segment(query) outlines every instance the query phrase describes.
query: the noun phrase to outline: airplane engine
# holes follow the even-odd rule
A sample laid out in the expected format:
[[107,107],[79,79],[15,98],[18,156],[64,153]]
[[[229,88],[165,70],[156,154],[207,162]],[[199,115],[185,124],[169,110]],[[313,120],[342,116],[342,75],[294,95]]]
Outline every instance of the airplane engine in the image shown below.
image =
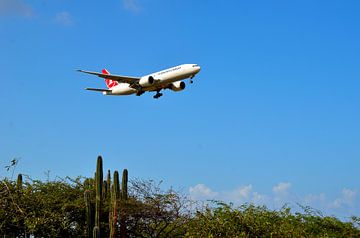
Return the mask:
[[179,81],[172,83],[170,86],[170,88],[171,90],[176,92],[184,90],[186,85],[185,83],[181,81]]
[[142,77],[139,82],[139,83],[142,87],[146,87],[151,86],[154,82],[155,81],[153,77],[154,76],[149,76],[147,77]]

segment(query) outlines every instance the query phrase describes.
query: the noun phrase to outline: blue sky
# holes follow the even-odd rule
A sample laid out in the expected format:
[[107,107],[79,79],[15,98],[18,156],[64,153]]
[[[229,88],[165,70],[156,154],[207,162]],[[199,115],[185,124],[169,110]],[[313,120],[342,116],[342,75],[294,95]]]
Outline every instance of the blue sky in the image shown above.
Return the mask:
[[[344,218],[353,215],[360,216],[360,173],[360,95],[360,27],[360,3],[356,1],[227,1],[177,1],[121,0],[104,2],[59,0],[55,1],[0,0],[0,62],[2,90],[0,96],[0,176],[12,176],[4,168],[12,158],[21,158],[16,171],[28,174],[36,178],[45,178],[44,172],[50,170],[50,176],[93,176],[97,154],[104,155],[104,168],[119,169],[128,168],[130,176],[164,181],[164,185],[182,189],[196,199],[221,199],[235,203],[252,202],[276,208],[285,203],[310,205],[328,214]],[[193,85],[188,85],[185,91],[178,93],[166,91],[162,99],[154,100],[151,95],[120,97],[105,97],[98,93],[85,91],[84,87],[105,87],[104,82],[99,78],[77,73],[74,69],[101,70],[104,66],[112,73],[138,76],[183,63],[198,63],[202,68]]]

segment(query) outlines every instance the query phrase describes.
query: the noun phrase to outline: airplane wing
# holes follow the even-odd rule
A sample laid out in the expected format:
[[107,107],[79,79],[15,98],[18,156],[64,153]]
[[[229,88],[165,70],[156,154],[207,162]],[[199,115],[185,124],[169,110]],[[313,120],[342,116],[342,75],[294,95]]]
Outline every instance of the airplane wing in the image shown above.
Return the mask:
[[85,90],[95,91],[102,92],[112,92],[112,90],[105,89],[91,88],[85,88]]
[[116,81],[123,83],[136,84],[140,79],[140,77],[123,76],[119,75],[105,74],[96,72],[81,70],[76,70],[79,72],[95,75],[99,77]]

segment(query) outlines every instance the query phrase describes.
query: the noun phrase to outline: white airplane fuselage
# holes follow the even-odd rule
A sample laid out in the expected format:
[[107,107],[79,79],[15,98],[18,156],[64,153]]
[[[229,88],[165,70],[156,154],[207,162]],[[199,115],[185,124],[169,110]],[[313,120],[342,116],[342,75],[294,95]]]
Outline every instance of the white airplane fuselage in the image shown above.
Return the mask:
[[[142,86],[140,90],[144,92],[147,91],[156,91],[169,88],[175,91],[179,91],[185,88],[185,84],[181,80],[188,78],[192,78],[199,72],[201,68],[196,64],[184,64],[177,66],[157,72],[147,75],[141,77],[140,81],[144,79],[144,82],[150,78],[154,80],[154,82],[150,84]],[[129,95],[133,94],[138,93],[139,90],[133,87],[130,87],[130,83],[121,83],[111,88],[110,87],[111,92],[103,92],[104,95]]]

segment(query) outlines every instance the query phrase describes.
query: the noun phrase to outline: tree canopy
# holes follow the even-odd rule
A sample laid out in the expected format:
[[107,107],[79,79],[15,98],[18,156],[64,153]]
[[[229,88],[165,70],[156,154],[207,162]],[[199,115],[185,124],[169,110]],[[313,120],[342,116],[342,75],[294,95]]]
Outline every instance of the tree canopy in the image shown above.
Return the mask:
[[[217,201],[214,206],[201,208],[196,210],[190,208],[190,201],[183,195],[171,189],[162,192],[159,185],[151,181],[137,179],[131,181],[129,189],[131,191],[126,204],[120,204],[120,211],[126,218],[127,237],[360,237],[360,219],[354,216],[351,221],[345,222],[333,217],[324,217],[307,208],[303,213],[297,212],[293,214],[289,208],[285,207],[278,211],[269,210],[264,206],[255,206],[251,204],[245,204],[237,207]],[[16,182],[6,179],[0,181],[0,234],[10,237],[26,237],[30,234],[36,237],[87,237],[85,211],[84,190],[95,190],[91,185],[93,178],[85,179],[79,177],[75,179],[60,179],[52,181],[27,180],[20,185]],[[109,237],[107,214],[109,210],[109,203],[103,207],[102,221],[103,237]],[[92,201],[96,197],[92,195]]]

